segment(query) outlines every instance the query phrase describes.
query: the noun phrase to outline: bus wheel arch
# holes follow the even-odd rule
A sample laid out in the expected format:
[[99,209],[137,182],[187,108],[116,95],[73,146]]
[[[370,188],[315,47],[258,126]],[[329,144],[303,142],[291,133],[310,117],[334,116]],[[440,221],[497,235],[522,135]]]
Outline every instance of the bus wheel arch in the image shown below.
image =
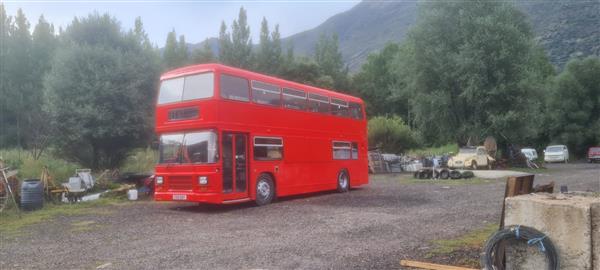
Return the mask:
[[263,172],[259,174],[259,175],[256,181],[255,188],[255,202],[258,206],[262,206],[271,203],[275,199],[276,195],[276,183],[275,178],[272,173],[268,172]]
[[338,172],[336,180],[337,186],[337,191],[341,193],[348,192],[350,188],[350,175],[348,169],[344,168],[343,168],[338,171]]

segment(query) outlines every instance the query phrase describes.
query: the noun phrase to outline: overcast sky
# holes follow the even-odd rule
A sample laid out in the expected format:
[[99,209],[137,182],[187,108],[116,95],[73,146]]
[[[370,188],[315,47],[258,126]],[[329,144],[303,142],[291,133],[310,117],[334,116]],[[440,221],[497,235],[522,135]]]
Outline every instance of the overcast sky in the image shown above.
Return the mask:
[[54,24],[57,30],[59,25],[64,28],[72,21],[75,16],[82,17],[94,11],[102,13],[108,13],[117,18],[125,29],[131,28],[136,17],[140,16],[152,42],[162,47],[165,42],[167,33],[174,28],[178,35],[184,34],[188,43],[198,43],[209,37],[217,37],[221,21],[224,20],[229,27],[238,14],[240,6],[246,8],[253,41],[257,43],[263,16],[267,18],[271,31],[274,25],[278,23],[283,37],[311,29],[337,13],[345,11],[356,5],[359,1],[338,1],[334,0],[324,1],[313,0],[293,1],[272,0],[250,1],[213,1],[191,0],[163,1],[143,1],[99,0],[95,1],[65,0],[52,1],[34,0],[4,1],[0,0],[5,5],[8,15],[15,15],[18,8],[22,8],[33,28],[42,13],[49,22]]

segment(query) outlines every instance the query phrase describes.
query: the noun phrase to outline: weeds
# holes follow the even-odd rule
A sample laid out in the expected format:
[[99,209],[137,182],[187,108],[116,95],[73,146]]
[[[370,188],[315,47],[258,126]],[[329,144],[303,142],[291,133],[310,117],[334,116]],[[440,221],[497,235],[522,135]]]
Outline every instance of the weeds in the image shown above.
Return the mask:
[[2,149],[0,152],[0,156],[11,169],[15,169],[19,171],[18,177],[21,179],[40,178],[43,166],[47,166],[50,173],[56,183],[67,182],[69,177],[73,175],[76,169],[81,167],[76,163],[70,162],[53,156],[47,152],[42,155],[38,160],[33,159],[32,155],[27,151],[20,149]]

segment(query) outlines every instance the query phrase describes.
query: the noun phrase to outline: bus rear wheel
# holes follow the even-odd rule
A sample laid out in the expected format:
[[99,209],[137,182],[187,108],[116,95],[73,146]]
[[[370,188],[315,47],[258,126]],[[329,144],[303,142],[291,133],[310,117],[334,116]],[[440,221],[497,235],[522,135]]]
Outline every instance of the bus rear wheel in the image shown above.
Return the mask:
[[337,191],[341,193],[348,192],[349,190],[349,176],[348,172],[344,169],[345,170],[341,170],[338,174],[337,181]]
[[271,203],[275,195],[275,189],[272,177],[267,174],[261,174],[257,180],[256,187],[256,201],[255,201],[258,206],[262,206]]

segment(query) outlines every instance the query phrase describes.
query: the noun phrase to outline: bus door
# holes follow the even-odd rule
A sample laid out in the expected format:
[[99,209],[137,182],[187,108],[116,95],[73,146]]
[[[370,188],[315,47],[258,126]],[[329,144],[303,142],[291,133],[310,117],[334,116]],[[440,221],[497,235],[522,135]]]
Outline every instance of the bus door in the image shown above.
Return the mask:
[[248,198],[248,138],[247,134],[228,132],[222,132],[222,140],[223,180],[223,188],[224,200],[233,200],[237,199]]

